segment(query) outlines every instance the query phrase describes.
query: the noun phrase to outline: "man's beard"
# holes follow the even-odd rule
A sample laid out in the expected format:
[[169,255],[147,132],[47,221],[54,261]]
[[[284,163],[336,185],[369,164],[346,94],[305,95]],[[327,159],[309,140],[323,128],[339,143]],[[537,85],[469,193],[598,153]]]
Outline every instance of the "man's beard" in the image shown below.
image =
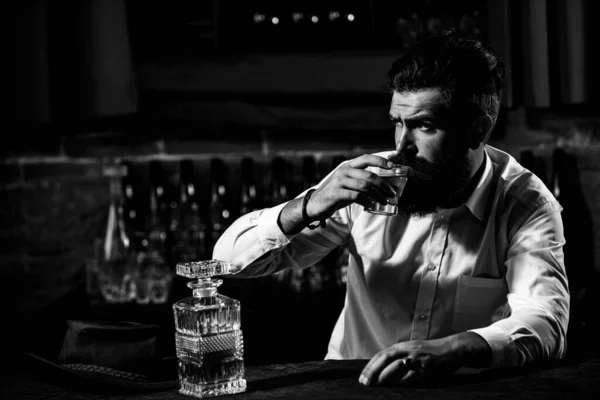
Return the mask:
[[434,213],[440,208],[452,208],[457,206],[456,201],[461,199],[468,182],[471,171],[467,156],[467,151],[445,154],[439,162],[430,162],[413,156],[409,156],[401,153],[395,153],[389,156],[389,160],[396,164],[410,167],[408,173],[408,179],[399,201],[399,209],[412,216],[423,217]]

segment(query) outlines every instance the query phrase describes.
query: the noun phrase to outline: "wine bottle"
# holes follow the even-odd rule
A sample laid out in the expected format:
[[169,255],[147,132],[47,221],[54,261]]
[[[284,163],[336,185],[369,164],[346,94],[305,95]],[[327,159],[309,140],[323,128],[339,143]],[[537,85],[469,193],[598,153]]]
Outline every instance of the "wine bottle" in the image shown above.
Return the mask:
[[259,187],[256,180],[256,166],[254,160],[249,157],[244,157],[241,162],[241,188],[240,211],[240,215],[244,215],[248,213],[259,209],[259,195],[258,191]]
[[136,289],[133,277],[135,263],[134,254],[123,213],[123,191],[121,179],[126,175],[126,167],[119,165],[105,167],[103,172],[105,176],[109,177],[110,202],[103,246],[98,266],[98,282],[103,299],[108,303],[126,303],[135,299]]
[[150,164],[149,189],[149,209],[146,226],[146,237],[143,243],[143,248],[138,251],[137,263],[138,271],[136,278],[137,292],[136,301],[141,304],[154,303],[161,304],[167,302],[170,292],[173,275],[167,263],[167,231],[166,218],[168,207],[165,194],[163,167],[159,161],[152,160]]
[[176,222],[178,235],[173,247],[173,251],[174,257],[177,263],[195,261],[209,257],[207,245],[207,229],[206,218],[202,211],[198,184],[196,180],[194,164],[192,160],[186,159],[180,162],[179,203],[178,212]]
[[284,158],[278,156],[272,160],[270,169],[271,179],[268,188],[268,192],[266,197],[268,205],[271,207],[278,205],[286,201],[290,200],[290,185],[288,164]]
[[230,199],[228,191],[225,165],[222,159],[212,159],[210,168],[211,174],[211,194],[210,199],[209,216],[211,227],[211,245],[213,246],[230,224],[232,219],[230,205]]

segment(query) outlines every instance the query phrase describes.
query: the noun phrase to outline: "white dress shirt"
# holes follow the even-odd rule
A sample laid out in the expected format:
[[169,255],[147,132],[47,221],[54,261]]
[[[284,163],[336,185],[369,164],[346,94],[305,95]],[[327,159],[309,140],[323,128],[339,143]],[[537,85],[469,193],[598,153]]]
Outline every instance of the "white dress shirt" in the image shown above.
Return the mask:
[[[565,353],[569,308],[569,296],[562,249],[565,242],[559,204],[541,181],[508,154],[486,145],[485,169],[475,190],[464,205],[421,218],[401,214],[391,217],[366,213],[361,205],[354,204],[339,210],[327,220],[327,227],[313,230],[306,229],[295,235],[285,235],[277,225],[278,215],[285,204],[247,214],[239,218],[220,238],[214,249],[213,257],[234,263],[240,277],[264,276],[287,268],[306,268],[316,263],[335,247],[344,244],[349,245],[349,260],[345,303],[332,334],[325,359],[366,359],[400,341],[434,339],[465,331],[475,332],[487,341],[493,352],[492,366],[513,366],[537,359],[562,357]],[[383,152],[377,154],[385,158],[390,152]]]

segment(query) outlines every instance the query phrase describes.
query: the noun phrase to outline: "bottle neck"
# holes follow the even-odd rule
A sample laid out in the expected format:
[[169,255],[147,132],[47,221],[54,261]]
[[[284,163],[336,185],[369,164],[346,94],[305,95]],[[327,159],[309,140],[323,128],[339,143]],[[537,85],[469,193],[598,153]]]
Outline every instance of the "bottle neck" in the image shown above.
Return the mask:
[[287,187],[285,183],[281,181],[274,181],[271,187],[270,194],[270,200],[272,205],[276,205],[288,200],[288,192]]
[[[180,189],[180,201],[179,199],[180,214],[179,218],[182,219],[199,217],[199,209],[195,186],[194,184],[188,183],[183,182]],[[183,223],[184,221],[180,221]]]
[[211,220],[214,229],[219,229],[228,226],[231,216],[228,207],[226,199],[226,186],[222,183],[214,183],[212,189]]
[[121,188],[121,182],[117,179],[112,179],[110,183],[110,204],[104,246],[104,259],[108,260],[115,257],[122,252],[127,252],[130,247],[130,243],[123,214],[123,202]]
[[193,296],[197,298],[212,297],[216,296],[217,294],[217,289],[215,288],[209,288],[205,289],[197,289],[193,290]]
[[164,196],[164,190],[162,186],[156,185],[152,185],[150,191],[150,200],[149,217],[149,221],[151,228],[163,225],[165,221],[164,216],[165,215],[164,206],[165,208],[163,194]]
[[242,215],[255,210],[258,209],[257,198],[257,191],[255,183],[245,183],[242,185],[241,208],[240,213]]
[[222,283],[222,279],[203,278],[205,279],[198,279],[198,281],[188,283],[188,287],[193,290],[193,296],[197,298],[213,297],[217,296],[218,292],[217,289]]
[[114,178],[110,180],[110,198],[113,203],[120,205],[122,204],[123,197],[122,193],[122,189],[120,180]]

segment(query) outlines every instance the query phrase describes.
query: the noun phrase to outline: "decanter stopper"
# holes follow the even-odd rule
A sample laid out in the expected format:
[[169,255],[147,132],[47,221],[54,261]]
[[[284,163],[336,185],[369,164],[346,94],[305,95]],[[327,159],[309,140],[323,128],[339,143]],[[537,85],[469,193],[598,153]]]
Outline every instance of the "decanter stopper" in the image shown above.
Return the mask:
[[230,274],[231,268],[231,264],[220,260],[216,260],[208,260],[196,261],[184,263],[180,263],[176,265],[178,275],[189,278],[208,279],[212,278],[214,276],[225,275]]

